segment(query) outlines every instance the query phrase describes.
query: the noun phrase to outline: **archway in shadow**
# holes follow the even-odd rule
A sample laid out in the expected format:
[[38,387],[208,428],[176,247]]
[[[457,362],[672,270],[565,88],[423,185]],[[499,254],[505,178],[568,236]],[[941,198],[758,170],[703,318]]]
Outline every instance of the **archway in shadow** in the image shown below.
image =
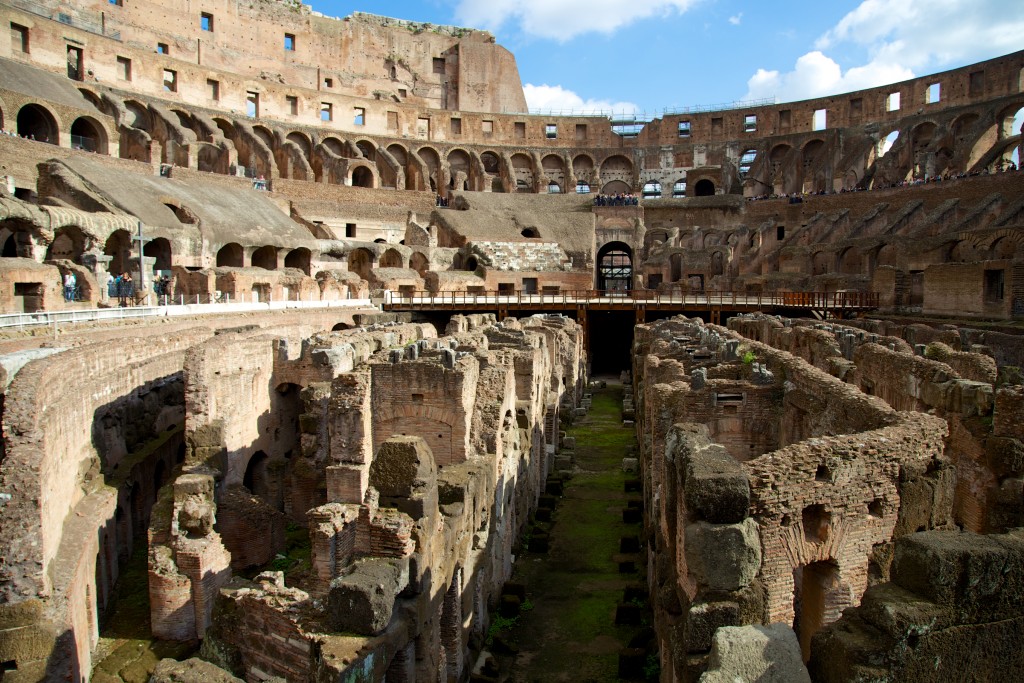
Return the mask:
[[715,193],[715,185],[710,179],[701,179],[694,185],[695,196],[713,196]]
[[251,266],[261,268],[268,270],[277,270],[277,250],[274,246],[267,245],[260,248],[253,252],[251,259]]
[[56,121],[51,113],[42,106],[35,104],[27,104],[19,110],[17,117],[17,132],[19,136],[53,144],[58,144],[58,129]]
[[632,289],[633,272],[632,261],[632,251],[628,244],[621,242],[610,242],[601,248],[597,256],[597,289],[624,294]]
[[241,245],[237,243],[230,243],[225,245],[217,252],[216,263],[216,267],[244,267],[244,251]]

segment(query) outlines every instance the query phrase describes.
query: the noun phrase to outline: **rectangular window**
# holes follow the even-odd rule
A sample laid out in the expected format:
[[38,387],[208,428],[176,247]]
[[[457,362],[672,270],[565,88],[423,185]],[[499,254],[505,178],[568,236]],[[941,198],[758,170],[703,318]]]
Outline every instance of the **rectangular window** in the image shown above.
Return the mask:
[[545,135],[547,139],[557,139],[557,124],[545,124]]
[[108,0],[108,4],[118,6],[122,6],[123,4],[123,0]]
[[482,132],[485,136],[489,136],[493,134],[493,120],[482,120]]
[[984,71],[977,71],[969,74],[969,96],[973,97],[982,95],[984,92],[985,76]]
[[214,29],[214,18],[212,14],[203,12],[205,13],[201,13],[201,31],[212,32]]
[[984,270],[984,298],[986,302],[1001,302],[1004,298],[1004,270]]
[[526,133],[525,122],[514,122],[514,138],[520,140],[525,139]]
[[819,109],[814,111],[812,121],[812,131],[824,130],[827,126],[827,109]]
[[680,121],[678,124],[678,137],[683,138],[690,137],[691,133],[691,125],[690,121]]
[[587,138],[587,128],[586,124],[576,124],[575,129],[575,137],[576,141],[585,141]]
[[863,109],[863,99],[858,97],[859,98],[851,98],[849,102],[850,110],[850,117],[858,117],[862,115]]
[[259,116],[259,93],[254,91],[247,91],[246,104],[246,113],[248,117],[255,118]]
[[168,44],[164,43],[157,43],[156,50],[157,54],[169,55],[169,49]]
[[295,51],[296,47],[296,42],[294,34],[284,33],[284,47],[285,51]]
[[11,37],[12,49],[27,54],[29,53],[29,28],[12,22],[10,25],[11,29]]
[[786,129],[790,128],[791,124],[791,110],[787,109],[779,110],[779,125],[780,129]]
[[756,132],[757,128],[757,115],[745,115],[744,120],[744,132],[749,133]]
[[504,293],[510,293],[515,291],[515,283],[498,283],[498,291]]
[[357,107],[354,110],[354,125],[358,125],[361,126],[365,124],[365,108]]
[[331,103],[322,102],[320,106],[320,120],[324,122],[329,122],[333,120],[333,108]]
[[289,115],[293,116],[297,116],[298,112],[298,96],[286,96],[286,103]]
[[406,98],[408,93],[407,94],[407,89],[401,88],[397,90],[399,98]]
[[323,87],[328,89],[333,87],[333,79],[329,77],[325,77],[323,80]]
[[711,131],[713,135],[720,134],[723,132],[723,118],[719,117],[711,118]]
[[925,100],[927,104],[931,104],[939,102],[941,98],[941,83],[934,83],[929,85],[926,91],[926,96]]
[[416,130],[416,137],[422,139],[429,139],[430,135],[430,119],[425,117],[417,119]]
[[398,113],[394,111],[387,111],[387,129],[390,131],[398,131],[399,127],[399,122]]
[[67,46],[67,74],[69,79],[80,81],[83,79],[82,48],[71,46]]
[[207,85],[207,95],[210,100],[215,102],[219,101],[220,97],[219,81],[211,79],[207,79],[206,83]]
[[900,98],[901,96],[899,92],[895,92],[889,94],[886,99],[886,111],[898,111],[900,108]]
[[116,59],[117,65],[117,79],[125,81],[132,81],[132,74],[131,59],[117,55]]
[[438,74],[445,74],[445,58],[436,58],[436,57],[432,59],[432,67],[433,73]]
[[461,136],[462,132],[462,122],[461,118],[454,118],[454,117],[450,119],[450,131],[451,135],[456,136]]
[[177,92],[177,72],[169,69],[163,69],[163,90],[167,92]]
[[356,223],[346,223],[345,230],[345,238],[356,238]]

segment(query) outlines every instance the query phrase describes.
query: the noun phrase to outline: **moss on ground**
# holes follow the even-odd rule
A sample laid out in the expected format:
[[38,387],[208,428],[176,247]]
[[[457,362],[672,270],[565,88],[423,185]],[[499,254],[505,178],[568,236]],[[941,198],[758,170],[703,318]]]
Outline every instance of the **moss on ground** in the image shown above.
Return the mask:
[[509,681],[617,681],[618,651],[627,645],[637,628],[614,625],[616,605],[622,600],[625,584],[640,580],[637,574],[619,574],[617,559],[620,537],[637,534],[637,527],[621,522],[621,509],[627,504],[621,462],[635,443],[634,431],[621,425],[622,386],[614,385],[595,393],[590,411],[568,430],[568,435],[576,438],[575,471],[553,516],[550,551],[546,554],[526,553],[517,559],[513,580],[524,583],[533,609],[522,614],[515,625],[502,631],[503,638],[520,649],[519,656],[501,656],[503,669],[510,672]]

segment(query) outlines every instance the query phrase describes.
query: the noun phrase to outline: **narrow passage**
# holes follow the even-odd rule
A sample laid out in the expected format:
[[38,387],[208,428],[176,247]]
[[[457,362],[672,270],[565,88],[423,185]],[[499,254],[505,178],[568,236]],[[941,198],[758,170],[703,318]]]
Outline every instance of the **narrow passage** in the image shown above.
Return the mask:
[[634,474],[623,473],[623,460],[636,447],[633,428],[622,423],[623,385],[609,381],[606,388],[595,390],[590,411],[566,431],[577,442],[571,469],[564,480],[562,495],[557,497],[558,484],[550,485],[533,526],[528,530],[515,565],[511,588],[525,594],[517,618],[503,599],[504,616],[496,616],[490,629],[491,647],[499,662],[499,680],[510,683],[562,681],[587,682],[657,679],[657,654],[646,647],[653,641],[644,577],[644,552],[637,537],[641,530],[641,495]]

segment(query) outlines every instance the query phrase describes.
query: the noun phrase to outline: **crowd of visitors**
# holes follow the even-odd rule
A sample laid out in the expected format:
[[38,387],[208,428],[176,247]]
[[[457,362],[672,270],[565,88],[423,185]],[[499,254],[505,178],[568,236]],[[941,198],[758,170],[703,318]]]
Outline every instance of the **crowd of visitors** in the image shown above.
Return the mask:
[[624,194],[619,193],[614,195],[609,195],[599,194],[595,197],[594,206],[637,206],[639,203],[639,198],[631,193]]

